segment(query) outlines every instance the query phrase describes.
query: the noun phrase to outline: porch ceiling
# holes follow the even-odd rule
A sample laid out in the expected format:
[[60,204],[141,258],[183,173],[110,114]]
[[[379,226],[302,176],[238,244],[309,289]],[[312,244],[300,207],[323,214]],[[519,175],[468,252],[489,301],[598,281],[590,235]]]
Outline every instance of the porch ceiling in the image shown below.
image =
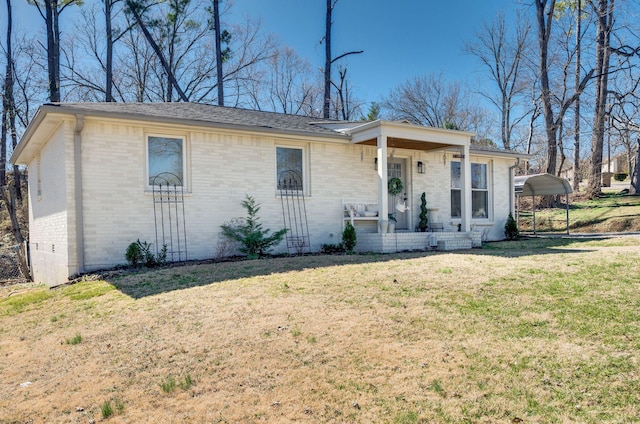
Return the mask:
[[[395,137],[387,137],[387,146],[391,148],[395,148],[416,150],[429,151],[442,149],[451,147],[451,144],[407,139]],[[373,138],[355,143],[358,144],[372,146],[377,146],[377,138]]]

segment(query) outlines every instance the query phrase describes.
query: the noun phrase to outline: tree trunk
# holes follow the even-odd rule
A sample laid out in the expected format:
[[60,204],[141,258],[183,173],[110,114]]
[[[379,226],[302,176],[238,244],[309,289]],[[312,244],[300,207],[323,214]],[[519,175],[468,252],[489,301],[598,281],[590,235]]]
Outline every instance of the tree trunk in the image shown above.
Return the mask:
[[589,184],[587,193],[590,198],[594,198],[601,194],[601,179],[604,138],[604,132],[606,116],[606,109],[610,52],[609,46],[610,34],[613,17],[614,0],[598,0],[597,5],[597,21],[596,56],[596,79],[595,98],[593,131],[592,136],[591,163],[589,175]]
[[142,31],[147,41],[160,61],[163,68],[167,74],[169,80],[179,94],[181,100],[185,102],[189,102],[188,98],[179,85],[159,46],[157,44],[142,19],[138,10],[138,5],[135,4],[134,0],[126,0],[126,4],[130,12],[133,16],[137,24]]
[[331,68],[332,64],[331,55],[331,38],[332,16],[333,5],[334,0],[326,0],[325,38],[325,58],[324,81],[324,93],[323,114],[323,118],[328,119],[330,116],[331,90]]
[[6,0],[7,10],[7,34],[6,42],[7,46],[6,53],[6,69],[4,85],[3,105],[1,129],[0,144],[0,186],[4,186],[6,183],[6,170],[8,122],[7,110],[9,110],[8,99],[8,94],[12,89],[12,49],[11,45],[12,29],[12,11],[11,0]]
[[224,99],[223,76],[223,59],[221,47],[221,30],[220,25],[219,4],[219,0],[213,0],[214,12],[214,22],[216,58],[217,87],[218,97],[218,106],[224,106]]
[[17,203],[15,187],[8,186],[9,195],[7,195],[4,187],[0,186],[0,197],[6,205],[11,220],[13,236],[20,247],[18,250],[19,266],[24,278],[31,281],[31,277],[26,258],[22,248],[24,245],[24,239],[21,232],[19,222],[17,216]]
[[638,138],[637,141],[638,144],[636,152],[635,163],[631,180],[630,194],[640,195],[640,138]]
[[59,58],[60,54],[59,45],[59,35],[57,22],[58,18],[57,0],[45,0],[45,15],[47,39],[47,54],[48,74],[49,98],[51,102],[60,102],[60,79]]
[[[3,106],[0,141],[0,186],[6,185],[7,181],[6,174],[8,137],[10,133],[12,147],[15,148],[17,141],[17,135],[15,127],[16,115],[14,92],[14,65],[12,53],[12,9],[11,0],[6,0],[7,8],[7,32],[5,56],[6,56],[6,69],[4,83],[4,92],[2,96],[2,104]],[[22,194],[20,184],[20,174],[18,166],[14,166],[14,182],[16,189],[17,199],[22,200]]]
[[555,123],[552,107],[552,97],[549,84],[548,61],[548,49],[551,32],[551,27],[553,20],[553,13],[555,5],[555,0],[551,0],[547,10],[547,0],[535,0],[536,8],[536,14],[538,26],[539,64],[541,95],[547,142],[547,167],[546,172],[552,175],[556,175],[557,155],[557,127]]
[[112,90],[113,86],[113,34],[111,20],[112,22],[112,12],[113,0],[104,0],[105,10],[106,47],[106,70],[105,93],[105,102],[113,102]]
[[[579,176],[580,172],[580,99],[579,92],[575,102],[574,121],[574,144],[573,167],[573,174],[572,187],[575,192],[579,191],[579,186],[580,180]],[[578,89],[580,82],[581,60],[581,38],[582,2],[581,0],[577,0],[576,21],[576,44],[575,75],[574,82],[576,91]]]

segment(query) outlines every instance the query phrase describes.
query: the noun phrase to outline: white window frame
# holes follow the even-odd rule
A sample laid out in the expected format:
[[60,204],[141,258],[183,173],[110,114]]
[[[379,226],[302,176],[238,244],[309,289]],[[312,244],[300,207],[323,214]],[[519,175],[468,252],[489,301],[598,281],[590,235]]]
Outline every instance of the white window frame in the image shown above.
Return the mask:
[[274,177],[276,194],[279,194],[278,180],[280,171],[278,168],[278,148],[301,150],[302,166],[302,182],[303,186],[302,193],[305,197],[310,195],[310,181],[308,169],[308,146],[296,144],[297,145],[285,144],[276,144],[274,149],[275,173]]
[[[472,220],[488,220],[491,215],[491,193],[490,189],[491,185],[490,178],[490,163],[484,162],[472,162],[471,170],[473,173],[473,165],[479,165],[484,166],[485,174],[484,179],[485,177],[486,188],[473,188],[473,174],[471,179],[472,181],[472,185],[471,189],[472,195]],[[474,216],[473,197],[473,192],[481,192],[486,193],[486,210],[484,216]]]
[[145,156],[145,184],[146,190],[154,190],[150,182],[149,146],[149,140],[151,137],[175,139],[181,140],[182,146],[182,188],[184,191],[188,191],[190,186],[189,183],[189,167],[188,169],[189,145],[187,135],[172,133],[147,132],[145,135],[145,144],[144,142],[145,150],[144,152]]
[[[471,204],[472,212],[472,221],[490,221],[493,217],[493,182],[492,161],[472,161],[471,165],[484,165],[486,173],[485,177],[486,179],[486,189],[475,189],[471,186],[472,198],[472,203],[473,201],[473,192],[487,192],[487,209],[485,217],[481,217],[473,216],[473,203]],[[462,197],[462,182],[460,182],[460,187],[458,188],[450,187],[450,204],[452,199],[452,192],[455,190],[459,192]],[[459,163],[461,167],[463,165],[458,161],[451,161],[450,170],[450,180],[452,177],[452,168],[454,163]],[[461,220],[461,216],[452,216],[453,210],[450,211],[450,216],[452,220]]]

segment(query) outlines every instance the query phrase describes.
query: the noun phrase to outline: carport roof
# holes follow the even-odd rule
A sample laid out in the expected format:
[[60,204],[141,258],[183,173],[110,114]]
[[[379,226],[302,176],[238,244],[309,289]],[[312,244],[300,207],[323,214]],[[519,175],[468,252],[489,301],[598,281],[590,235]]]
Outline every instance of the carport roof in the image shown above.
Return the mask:
[[556,177],[550,174],[540,174],[520,176],[516,176],[514,179],[514,188],[516,193],[518,194],[534,196],[539,195],[567,195],[572,192],[571,186],[567,180],[562,178]]

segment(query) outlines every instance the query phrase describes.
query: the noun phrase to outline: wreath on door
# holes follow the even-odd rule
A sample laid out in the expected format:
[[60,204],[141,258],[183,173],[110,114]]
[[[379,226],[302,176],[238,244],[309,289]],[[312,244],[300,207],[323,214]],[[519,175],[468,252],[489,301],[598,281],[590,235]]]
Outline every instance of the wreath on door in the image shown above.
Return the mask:
[[394,195],[394,196],[399,194],[402,193],[403,189],[403,184],[400,178],[394,177],[395,178],[391,178],[388,182],[388,190],[389,194]]

